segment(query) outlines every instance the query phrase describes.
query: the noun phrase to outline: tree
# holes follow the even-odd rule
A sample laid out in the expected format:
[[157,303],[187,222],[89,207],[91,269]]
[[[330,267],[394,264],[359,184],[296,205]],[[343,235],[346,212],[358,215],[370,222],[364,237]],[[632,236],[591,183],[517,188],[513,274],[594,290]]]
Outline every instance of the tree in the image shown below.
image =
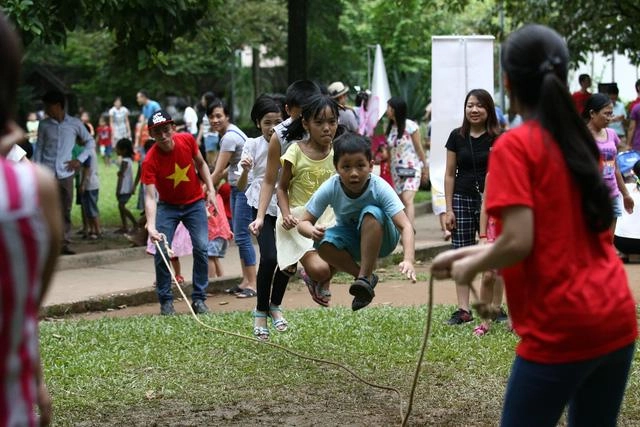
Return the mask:
[[11,20],[15,22],[25,44],[28,45],[37,40],[47,44],[65,44],[68,33],[78,28],[106,28],[113,32],[116,41],[114,51],[120,58],[137,51],[138,68],[142,69],[164,60],[162,52],[172,46],[175,38],[193,30],[194,23],[205,13],[208,3],[197,0],[187,0],[158,2],[150,0],[12,0],[3,0],[2,8]]
[[[591,0],[558,1],[553,0],[495,0],[489,14],[478,28],[496,36],[502,41],[501,30],[496,20],[489,18],[497,16],[500,6],[504,7],[508,32],[526,23],[539,23],[553,28],[565,37],[574,63],[583,62],[589,52],[601,52],[607,54],[616,52],[628,56],[633,63],[640,63],[640,46],[635,31],[640,20],[640,4],[630,0],[614,0],[603,3],[599,1]],[[468,1],[458,0],[466,5]]]
[[294,80],[306,79],[308,74],[307,65],[307,44],[308,0],[288,0],[288,53],[287,57],[288,69],[288,80],[291,84]]

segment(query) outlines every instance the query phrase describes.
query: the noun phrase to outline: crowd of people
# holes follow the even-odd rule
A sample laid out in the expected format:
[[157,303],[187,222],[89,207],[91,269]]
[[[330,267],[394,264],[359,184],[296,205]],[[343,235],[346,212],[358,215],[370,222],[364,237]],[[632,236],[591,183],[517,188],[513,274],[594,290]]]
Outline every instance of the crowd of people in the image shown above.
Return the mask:
[[[4,386],[0,392],[0,425],[34,424],[36,406],[45,425],[51,409],[38,352],[37,312],[59,254],[71,254],[71,210],[75,193],[82,208],[83,230],[87,238],[98,239],[102,232],[97,205],[100,183],[97,172],[100,155],[107,168],[118,158],[116,195],[122,232],[145,230],[149,252],[154,255],[157,294],[161,315],[174,315],[172,280],[184,282],[178,258],[189,252],[193,257],[191,308],[196,314],[205,314],[209,279],[223,274],[223,261],[231,239],[235,240],[242,266],[242,282],[227,290],[240,298],[257,297],[251,327],[256,340],[268,340],[272,329],[281,334],[290,327],[281,306],[289,279],[299,274],[317,305],[331,305],[331,280],[338,270],[352,276],[353,312],[370,305],[377,285],[376,262],[401,244],[404,256],[398,267],[404,277],[414,281],[414,196],[428,178],[427,161],[419,126],[407,117],[407,101],[394,96],[387,102],[385,141],[375,151],[359,123],[364,105],[347,107],[349,88],[340,81],[323,86],[309,80],[294,81],[284,94],[261,94],[255,101],[250,115],[259,135],[251,139],[233,122],[229,106],[211,92],[203,94],[198,108],[181,105],[170,112],[141,89],[136,96],[141,112],[132,128],[131,113],[118,98],[94,128],[86,111],[78,118],[68,115],[64,94],[54,90],[43,95],[45,117],[39,120],[30,114],[24,131],[16,125],[14,113],[21,57],[18,39],[0,13],[0,49],[8,65],[0,73],[0,186],[0,254],[11,261],[11,274],[0,275],[0,313],[11,321],[0,323],[3,342],[20,343],[0,348],[0,356],[17,358],[21,363],[0,365]],[[473,321],[468,289],[475,276],[482,272],[480,303],[490,308],[473,334],[486,335],[495,321],[505,320],[520,338],[503,405],[502,426],[555,424],[568,404],[569,424],[615,426],[637,339],[636,308],[615,243],[626,255],[638,248],[629,216],[637,212],[640,161],[623,174],[617,161],[619,151],[626,150],[624,120],[615,92],[590,94],[590,78],[580,76],[581,91],[571,96],[566,85],[569,56],[564,40],[554,31],[541,25],[528,25],[512,33],[504,43],[501,60],[510,99],[524,122],[507,131],[489,92],[473,88],[464,99],[462,124],[451,132],[447,141],[443,222],[454,248],[435,257],[430,271],[437,278],[452,278],[456,284],[458,307],[447,323],[454,326]],[[632,106],[626,143],[633,149],[640,149],[635,124],[640,118],[640,102]],[[139,207],[145,215],[138,221],[126,205],[138,187]],[[388,164],[388,179],[372,173],[376,156]],[[252,243],[255,235],[261,252],[259,264]],[[508,315],[502,304],[503,291],[507,294]],[[19,161],[29,155],[34,163]],[[6,404],[16,398],[20,405]]]

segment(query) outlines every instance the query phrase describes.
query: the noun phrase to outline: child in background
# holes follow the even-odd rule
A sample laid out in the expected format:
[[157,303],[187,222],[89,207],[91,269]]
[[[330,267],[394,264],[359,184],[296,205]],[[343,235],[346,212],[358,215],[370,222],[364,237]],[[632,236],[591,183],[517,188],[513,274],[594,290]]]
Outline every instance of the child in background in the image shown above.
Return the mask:
[[[499,307],[498,316],[494,319],[485,319],[475,328],[473,332],[475,336],[483,336],[489,331],[492,321],[500,322],[508,320],[507,314],[501,306],[503,297],[504,287],[504,283],[501,275],[496,268],[488,271],[483,272],[481,280],[480,295],[479,295],[481,303],[489,304],[489,311],[492,312]],[[484,197],[481,206],[479,232],[480,243],[492,244],[497,239],[498,219],[487,214]],[[489,178],[488,173],[485,179],[485,188]]]
[[231,185],[226,181],[220,185],[217,190],[218,193],[221,197],[223,201],[225,215],[231,227],[232,221],[232,213],[230,204],[231,198]]
[[[82,171],[87,165],[81,165],[81,170],[75,171],[74,176],[75,200],[75,204],[80,207],[82,227],[76,234],[80,235],[83,239],[87,239],[89,236],[89,228],[87,219],[82,202],[82,198],[80,190],[80,186],[82,177]],[[76,160],[78,156],[83,150],[82,141],[78,137],[72,151],[72,160]],[[89,132],[90,128],[86,123],[85,127]]]
[[[314,240],[320,257],[334,269],[351,274],[355,279],[348,290],[354,297],[352,304],[353,311],[366,307],[375,295],[374,289],[379,278],[374,272],[377,259],[391,254],[401,237],[404,259],[399,265],[401,273],[415,282],[416,278],[414,266],[414,229],[404,210],[404,205],[394,189],[382,178],[372,173],[373,167],[372,152],[367,138],[356,134],[346,133],[335,140],[333,163],[338,174],[331,177],[320,186],[307,203],[297,227],[301,235]],[[330,206],[334,209],[337,224],[330,228],[316,222]]]
[[37,116],[35,112],[30,112],[27,117],[26,125],[27,133],[28,140],[34,149],[37,139],[39,123]]
[[130,139],[122,138],[116,144],[116,154],[122,158],[118,175],[116,190],[116,197],[118,201],[118,206],[122,227],[115,232],[127,233],[127,218],[131,221],[133,231],[135,232],[137,228],[137,223],[133,215],[126,206],[127,203],[135,191],[133,176],[133,144]]
[[[181,266],[179,258],[192,254],[193,250],[190,236],[188,231],[182,223],[180,222],[177,227],[172,240],[171,248],[173,255],[170,260],[176,279],[179,285],[184,285],[184,278],[181,274]],[[154,243],[149,237],[147,240],[147,247],[146,252],[155,257],[156,248]]]
[[208,271],[210,278],[220,277],[224,276],[223,267],[219,259],[224,258],[230,241],[234,238],[230,226],[230,224],[226,216],[223,199],[218,193],[216,199],[217,208],[212,205],[207,204],[208,228],[208,241],[207,252],[209,263]]
[[[277,216],[277,202],[275,196],[270,201],[265,217],[263,229],[257,237],[260,250],[260,260],[257,275],[257,303],[254,312],[254,336],[261,340],[267,340],[269,336],[269,330],[267,326],[267,317],[271,317],[274,328],[280,332],[288,330],[288,323],[284,318],[280,307],[285,293],[289,278],[296,270],[295,264],[291,266],[293,270],[288,272],[279,270],[277,260],[277,250],[275,236],[275,228]],[[238,189],[245,192],[249,206],[251,206],[253,218],[255,221],[259,204],[260,192],[266,170],[268,146],[274,127],[283,121],[284,105],[271,95],[263,94],[256,99],[251,111],[251,119],[261,132],[261,136],[249,139],[245,142],[240,163],[243,169],[237,183]]]
[[[286,130],[285,140],[295,141],[282,156],[282,172],[277,190],[277,195],[280,212],[276,224],[276,239],[278,247],[277,257],[279,269],[284,270],[300,261],[304,269],[301,275],[314,301],[323,306],[328,306],[331,298],[330,281],[333,275],[332,269],[318,254],[313,246],[313,240],[300,234],[296,227],[300,218],[305,210],[305,205],[320,185],[334,175],[332,142],[338,127],[338,104],[327,95],[313,95],[303,108],[301,116],[292,122]],[[330,209],[318,220],[320,225],[332,225],[334,220],[333,213]]]
[[91,122],[90,117],[88,112],[85,111],[81,113],[80,118],[80,119],[87,129],[90,135],[94,138],[95,138],[95,131],[92,123]]
[[[80,175],[80,181],[78,189],[81,205],[83,215],[86,226],[87,238],[95,240],[101,237],[101,233],[99,220],[98,199],[99,193],[98,160],[96,152],[92,150],[87,160],[83,163]],[[78,137],[77,144],[83,146],[84,142]]]
[[100,153],[106,166],[110,166],[111,162],[112,142],[111,128],[108,124],[105,116],[100,116],[98,128],[96,129],[97,137],[97,141],[100,151]]

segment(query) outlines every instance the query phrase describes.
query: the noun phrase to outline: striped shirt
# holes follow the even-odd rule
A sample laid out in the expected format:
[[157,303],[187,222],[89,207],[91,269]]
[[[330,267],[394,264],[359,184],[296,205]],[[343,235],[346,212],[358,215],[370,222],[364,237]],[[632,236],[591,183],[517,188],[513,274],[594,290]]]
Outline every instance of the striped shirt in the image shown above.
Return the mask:
[[37,399],[36,373],[38,368],[38,306],[41,289],[41,277],[48,251],[49,236],[38,200],[38,189],[34,167],[28,163],[13,163],[0,157],[0,427],[11,426],[34,426],[37,422],[34,410]]

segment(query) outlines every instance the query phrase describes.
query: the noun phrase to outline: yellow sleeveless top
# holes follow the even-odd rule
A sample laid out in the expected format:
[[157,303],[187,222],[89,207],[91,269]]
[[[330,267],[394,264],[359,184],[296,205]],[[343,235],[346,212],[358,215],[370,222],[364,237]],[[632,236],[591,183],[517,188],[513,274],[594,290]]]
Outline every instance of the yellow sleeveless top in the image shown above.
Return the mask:
[[298,206],[304,206],[320,185],[336,173],[333,163],[333,148],[324,159],[318,160],[312,160],[303,153],[298,143],[293,143],[281,158],[282,164],[286,161],[291,162],[292,177],[289,186],[289,203],[291,209]]

